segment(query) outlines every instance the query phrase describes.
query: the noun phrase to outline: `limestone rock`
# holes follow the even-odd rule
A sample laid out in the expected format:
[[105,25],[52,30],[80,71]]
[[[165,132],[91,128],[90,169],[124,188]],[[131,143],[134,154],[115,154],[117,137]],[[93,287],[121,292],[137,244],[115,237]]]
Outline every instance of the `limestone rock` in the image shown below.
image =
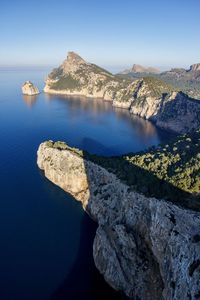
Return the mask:
[[105,100],[112,101],[114,98],[116,91],[127,86],[127,82],[122,79],[116,78],[114,75],[92,63],[88,63],[77,54],[73,52],[69,52],[67,58],[59,68],[53,70],[49,75],[46,81],[44,91],[48,93],[59,94],[75,95],[79,95],[89,97],[101,98]]
[[[146,77],[135,80],[131,79],[124,79],[123,77],[114,75],[96,65],[87,62],[74,52],[69,52],[67,58],[60,67],[53,70],[48,76],[44,90],[46,92],[56,94],[79,95],[89,97],[101,98],[107,101],[111,101],[113,106],[130,110],[130,112],[146,119],[148,119],[156,123],[156,125],[162,128],[180,133],[187,132],[200,126],[199,109],[199,103],[192,100],[186,94],[179,92],[173,87],[159,79],[152,77]],[[140,66],[134,65],[135,71],[140,71]],[[173,70],[172,73],[182,74],[182,71]]]
[[200,71],[200,63],[195,64],[191,65],[189,71],[195,72]]
[[192,130],[196,129],[200,127],[200,101],[192,99],[182,92],[177,92],[173,91],[166,93],[164,91],[156,93],[152,93],[152,89],[148,85],[148,83],[142,79],[140,87],[136,92],[133,97],[130,108],[130,112],[139,116],[153,121],[157,126],[167,130],[173,131],[179,133],[186,133]]
[[28,95],[30,96],[39,94],[39,91],[37,87],[35,86],[34,85],[31,81],[26,81],[22,86],[22,92],[24,95]]
[[178,207],[165,201],[147,197],[132,191],[113,174],[101,167],[85,159],[82,153],[67,147],[56,148],[52,146],[52,142],[46,142],[41,144],[38,150],[38,166],[43,170],[47,178],[71,194],[78,200],[82,202],[84,208],[95,221],[99,224],[93,246],[93,253],[95,264],[105,279],[114,289],[122,291],[131,299],[152,300],[162,300],[198,299],[200,292],[200,213]]

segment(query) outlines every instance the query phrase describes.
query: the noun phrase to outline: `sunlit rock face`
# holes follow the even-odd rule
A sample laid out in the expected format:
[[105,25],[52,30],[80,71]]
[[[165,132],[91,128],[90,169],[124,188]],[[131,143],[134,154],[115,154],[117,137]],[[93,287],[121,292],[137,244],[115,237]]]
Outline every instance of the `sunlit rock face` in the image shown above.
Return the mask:
[[99,224],[93,246],[93,253],[95,264],[105,279],[114,289],[122,291],[131,299],[160,300],[198,299],[200,292],[200,213],[178,207],[165,201],[146,197],[130,190],[128,186],[122,183],[114,174],[84,158],[84,153],[65,146],[54,147],[50,141],[40,144],[37,154],[37,161],[39,168],[43,170],[46,177],[82,202],[84,208],[95,221]]
[[181,92],[177,91],[171,86],[161,80],[151,77],[146,77],[135,80],[114,75],[94,64],[87,62],[77,54],[73,52],[69,52],[67,57],[61,65],[50,73],[46,81],[44,92],[52,94],[77,95],[82,96],[100,98],[111,102],[113,106],[129,110],[131,114],[135,114],[143,118],[148,119],[156,123],[156,125],[167,130],[174,131],[178,133],[185,133],[200,126],[200,101],[193,102],[187,95]]
[[101,98],[108,101],[112,101],[116,90],[123,88],[126,84],[125,80],[116,78],[114,75],[102,68],[94,64],[87,62],[77,54],[74,52],[69,52],[66,59],[64,61],[59,67],[54,69],[48,76],[44,90],[45,92],[55,94],[78,95],[89,97]]
[[39,94],[39,91],[37,87],[35,86],[34,85],[31,81],[26,81],[22,86],[22,92],[24,95],[28,95],[30,96]]
[[200,71],[200,63],[195,64],[191,65],[189,71],[196,72]]

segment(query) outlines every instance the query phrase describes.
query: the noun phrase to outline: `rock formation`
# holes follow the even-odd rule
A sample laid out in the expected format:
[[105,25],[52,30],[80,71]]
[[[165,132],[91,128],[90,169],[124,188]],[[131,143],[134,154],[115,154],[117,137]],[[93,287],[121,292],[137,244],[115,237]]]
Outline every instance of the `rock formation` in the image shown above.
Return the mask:
[[200,71],[200,63],[195,64],[191,65],[189,71],[192,72],[196,72]]
[[48,93],[58,94],[79,95],[90,97],[102,98],[105,100],[112,101],[114,97],[116,91],[127,86],[127,81],[123,79],[117,78],[113,75],[107,71],[101,68],[96,65],[89,63],[84,60],[77,54],[73,52],[69,52],[67,58],[59,68],[53,70],[49,75],[46,81],[46,85],[44,91]]
[[120,73],[118,74],[122,74],[137,73],[145,73],[149,74],[160,73],[160,70],[156,68],[150,67],[146,67],[136,64],[134,64],[132,68],[127,70],[123,71]]
[[182,208],[165,201],[147,197],[130,190],[129,186],[121,182],[116,176],[100,166],[84,158],[83,152],[69,148],[66,144],[46,142],[39,145],[37,161],[39,168],[43,170],[47,178],[82,202],[83,207],[88,213],[99,224],[93,246],[93,253],[95,264],[105,279],[114,289],[122,291],[131,299],[152,300],[162,300],[199,299],[200,293],[200,213]]
[[142,117],[153,121],[160,127],[180,133],[186,132],[199,127],[200,123],[199,115],[200,111],[200,107],[198,103],[189,98],[186,94],[179,92],[174,88],[161,80],[151,77],[147,77],[134,80],[129,78],[125,79],[120,76],[115,76],[107,71],[93,64],[89,63],[84,60],[77,54],[73,52],[69,52],[67,58],[59,68],[55,69],[49,74],[44,91],[48,93],[74,95],[80,95],[88,97],[98,97],[112,102],[113,106],[129,109],[131,113],[136,114]]
[[28,95],[30,96],[39,94],[39,91],[37,87],[35,86],[34,85],[31,81],[26,81],[22,86],[22,92],[24,95]]
[[[171,70],[160,73],[151,73],[150,75],[156,78],[160,79],[182,91],[186,93],[191,97],[199,100],[200,98],[200,63],[191,65],[189,69],[179,68],[172,68]],[[143,73],[135,72],[130,69],[125,71],[122,74],[131,78],[135,79],[140,78],[145,75]]]

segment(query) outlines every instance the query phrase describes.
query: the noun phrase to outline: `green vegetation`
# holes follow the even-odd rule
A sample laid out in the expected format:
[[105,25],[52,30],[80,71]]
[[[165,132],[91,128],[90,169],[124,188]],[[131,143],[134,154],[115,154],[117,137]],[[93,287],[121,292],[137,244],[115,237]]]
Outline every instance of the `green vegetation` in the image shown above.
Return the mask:
[[57,90],[61,90],[70,89],[68,90],[79,89],[80,87],[80,82],[74,78],[70,75],[66,75],[62,77],[58,79],[59,80],[51,84],[51,88]]
[[50,74],[49,75],[50,80],[51,79],[55,79],[63,75],[63,71],[62,68],[54,68]]
[[108,71],[94,64],[91,64],[92,71],[96,73],[103,73],[108,76],[113,77],[114,77],[114,75]]
[[176,90],[172,85],[166,83],[162,80],[152,77],[144,77],[143,80],[148,86],[150,91],[151,91],[151,95],[156,97],[160,97],[164,94],[172,92]]
[[172,142],[167,145],[162,145],[156,148],[152,148],[145,152],[134,154],[130,154],[119,157],[106,158],[90,155],[89,158],[96,163],[101,165],[109,171],[113,173],[132,189],[144,194],[147,196],[153,196],[171,201],[186,207],[200,210],[200,128],[194,132],[187,135],[180,136]]
[[200,129],[199,129],[189,134],[180,136],[173,141],[166,145],[161,145],[156,148],[152,147],[148,151],[116,157],[101,157],[96,155],[92,155],[87,152],[72,148],[61,142],[52,143],[48,146],[61,149],[67,149],[78,155],[99,165],[105,168],[110,172],[114,173],[119,179],[130,187],[130,190],[134,190],[147,196],[155,197],[159,199],[164,199],[172,202],[178,205],[200,211]]
[[[162,74],[150,74],[150,76],[163,81],[167,84],[173,86],[176,90],[180,90],[187,94],[191,97],[200,100],[200,72],[187,72],[183,69],[174,69],[174,74],[166,72],[160,73]],[[130,74],[116,75],[125,78],[131,78],[135,80],[141,78],[145,77],[147,75],[144,73],[128,73]]]

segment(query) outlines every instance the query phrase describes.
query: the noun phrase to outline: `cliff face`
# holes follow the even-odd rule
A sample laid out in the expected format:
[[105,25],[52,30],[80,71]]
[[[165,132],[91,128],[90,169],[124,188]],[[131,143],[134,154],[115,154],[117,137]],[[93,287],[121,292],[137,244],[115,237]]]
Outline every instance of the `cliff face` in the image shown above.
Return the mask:
[[48,93],[60,94],[77,95],[82,95],[88,97],[95,97],[102,98],[105,100],[113,100],[114,95],[117,90],[124,88],[127,84],[126,80],[118,79],[113,75],[107,71],[93,64],[87,62],[74,52],[69,52],[67,58],[59,68],[53,70],[50,74],[47,79],[46,84],[44,91]]
[[136,93],[132,102],[130,106],[130,112],[138,115],[142,117],[153,121],[157,126],[167,130],[173,131],[179,133],[185,133],[200,127],[200,102],[189,97],[182,92],[178,92],[172,91],[168,93],[163,92],[156,92],[150,88],[144,79],[140,88]]
[[114,289],[123,291],[130,299],[143,299],[147,300],[158,299],[174,300],[187,299],[197,299],[200,295],[199,285],[200,275],[200,214],[191,210],[187,210],[161,200],[146,197],[130,190],[128,186],[120,181],[114,174],[84,158],[84,153],[70,148],[64,144],[58,143],[57,147],[51,142],[46,142],[41,144],[38,150],[38,157],[37,161],[39,168],[43,170],[47,178],[71,194],[78,200],[82,202],[84,208],[99,225],[94,242],[93,253],[96,266],[103,275],[105,279]]
[[48,93],[58,94],[79,95],[90,97],[98,97],[112,102],[113,106],[129,109],[131,113],[136,114],[144,118],[152,120],[160,127],[180,133],[186,132],[199,127],[200,123],[199,117],[200,113],[200,103],[189,101],[191,100],[186,94],[179,92],[178,94],[173,87],[158,79],[151,77],[147,77],[136,80],[125,79],[119,76],[115,76],[103,69],[93,64],[87,62],[78,55],[73,52],[69,52],[67,58],[59,68],[55,69],[49,74],[44,91]]
[[195,64],[191,65],[189,71],[196,72],[200,71],[200,63]]
[[24,95],[28,95],[30,96],[34,95],[39,94],[39,91],[37,87],[33,85],[35,84],[31,83],[33,82],[27,81],[23,84],[22,88],[22,92]]

